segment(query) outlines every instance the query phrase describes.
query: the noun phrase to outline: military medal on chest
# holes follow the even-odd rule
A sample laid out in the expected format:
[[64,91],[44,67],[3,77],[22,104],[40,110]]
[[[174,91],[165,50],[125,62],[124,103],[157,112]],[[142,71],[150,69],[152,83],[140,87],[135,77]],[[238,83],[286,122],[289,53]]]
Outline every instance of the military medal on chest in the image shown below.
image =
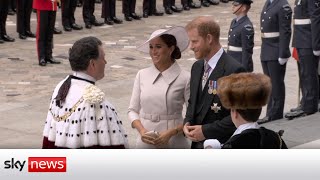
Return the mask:
[[213,103],[212,107],[211,105],[211,110],[215,111],[214,112],[214,113],[218,113],[221,109],[221,106],[218,106],[218,103]]
[[208,94],[211,94],[216,95],[217,93],[217,81],[209,80],[208,87]]

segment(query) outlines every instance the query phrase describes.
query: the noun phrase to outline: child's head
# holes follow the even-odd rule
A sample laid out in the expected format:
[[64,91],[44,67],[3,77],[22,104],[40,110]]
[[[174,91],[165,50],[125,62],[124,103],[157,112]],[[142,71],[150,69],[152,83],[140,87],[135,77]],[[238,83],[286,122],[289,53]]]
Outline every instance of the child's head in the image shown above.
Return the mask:
[[[237,74],[233,74],[225,77],[223,77],[218,80],[218,94],[220,98],[222,105],[226,108],[231,109],[232,113],[236,112],[239,113],[243,120],[250,122],[254,122],[258,120],[259,116],[260,116],[262,107],[267,104],[271,93],[271,82],[269,77],[263,74],[259,73],[241,73]],[[234,122],[234,117],[232,117],[232,118]]]

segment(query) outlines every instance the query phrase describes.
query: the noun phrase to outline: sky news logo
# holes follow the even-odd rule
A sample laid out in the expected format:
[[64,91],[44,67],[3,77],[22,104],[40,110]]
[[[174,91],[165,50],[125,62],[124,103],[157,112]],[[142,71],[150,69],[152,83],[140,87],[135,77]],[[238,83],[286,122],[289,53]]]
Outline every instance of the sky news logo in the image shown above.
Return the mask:
[[[66,172],[67,165],[66,158],[67,157],[28,157],[28,162],[27,164],[28,168],[28,172]],[[24,161],[17,160],[14,158],[12,158],[9,160],[4,161],[4,169],[8,169],[17,170],[21,172],[24,168],[26,164],[26,163],[25,159]]]

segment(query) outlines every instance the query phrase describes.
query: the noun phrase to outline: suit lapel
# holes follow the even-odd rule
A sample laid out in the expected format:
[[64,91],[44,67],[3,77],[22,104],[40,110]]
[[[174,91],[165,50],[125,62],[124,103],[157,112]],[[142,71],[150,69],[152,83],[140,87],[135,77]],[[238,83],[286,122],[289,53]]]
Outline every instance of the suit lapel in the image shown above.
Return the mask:
[[232,23],[232,28],[235,28],[236,27],[245,21],[245,20],[249,17],[246,16],[242,17],[237,23],[235,18],[234,21],[236,22]]
[[266,10],[268,11],[270,9],[275,6],[278,2],[278,0],[273,0],[273,2],[268,6]]
[[238,23],[236,22],[236,18],[232,20],[234,21],[231,22],[231,28],[232,28],[236,27]]
[[194,92],[194,96],[193,97],[192,102],[196,102],[193,104],[195,105],[194,110],[196,110],[197,109],[196,104],[198,98],[198,94],[200,90],[199,87],[200,85],[201,87],[202,75],[204,67],[204,60],[199,60],[202,62],[197,66],[194,67],[197,68],[193,71],[195,71],[193,75],[195,77],[192,80],[191,84],[193,84],[192,87],[192,92]]
[[271,2],[267,2],[270,0],[266,0],[266,1],[262,10],[262,11],[266,11],[268,6],[269,8],[270,6],[269,4],[269,6],[267,5]]

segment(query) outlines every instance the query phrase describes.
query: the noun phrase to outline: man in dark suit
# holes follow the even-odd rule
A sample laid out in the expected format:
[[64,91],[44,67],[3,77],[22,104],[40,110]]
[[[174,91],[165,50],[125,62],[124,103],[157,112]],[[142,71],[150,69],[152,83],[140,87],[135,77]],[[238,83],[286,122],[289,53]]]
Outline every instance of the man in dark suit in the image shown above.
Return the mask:
[[223,76],[227,76],[233,73],[244,72],[245,70],[242,65],[230,56],[225,53],[219,41],[220,35],[220,27],[214,20],[209,17],[198,17],[189,23],[186,27],[190,41],[190,47],[194,54],[197,60],[193,65],[191,71],[190,97],[189,100],[183,130],[187,138],[193,141],[191,148],[203,148],[203,141],[206,139],[217,139],[223,143],[227,141],[236,129],[231,120],[230,111],[223,107],[217,94],[217,80]]
[[0,0],[0,43],[4,43],[5,41],[7,42],[11,42],[15,41],[15,39],[10,37],[10,36],[7,35],[6,30],[6,21],[8,13],[8,8],[9,0]]
[[25,39],[28,37],[34,38],[36,37],[35,34],[32,33],[30,29],[30,21],[32,10],[32,0],[17,0],[17,31],[19,34],[19,38],[21,39]]
[[227,53],[234,58],[245,67],[246,71],[251,72],[253,71],[253,62],[252,58],[254,43],[254,29],[252,23],[247,15],[248,12],[251,6],[252,0],[234,0],[233,5],[232,11],[236,16],[236,18],[232,20],[228,34],[228,49]]
[[72,29],[75,30],[79,30],[83,29],[83,27],[77,24],[76,24],[75,20],[75,16],[74,16],[77,4],[77,0],[61,0],[61,6],[62,24],[65,31],[72,31]]
[[291,24],[292,10],[287,0],[267,0],[261,12],[261,19],[260,17],[262,42],[261,49],[261,55],[260,55],[263,72],[270,77],[272,85],[272,91],[270,99],[267,106],[267,110],[266,115],[264,118],[257,121],[260,124],[284,118],[283,117],[283,113],[285,100],[285,85],[284,81],[286,69],[286,63],[291,55],[289,47],[291,36]]
[[83,0],[83,17],[85,25],[85,26],[87,29],[91,29],[93,24],[95,26],[101,26],[105,24],[102,22],[97,21],[94,15],[95,7],[95,0]]
[[308,115],[313,114],[318,111],[319,89],[318,71],[320,51],[320,0],[316,0],[302,1],[296,0],[294,10],[294,26],[292,46],[296,48],[299,60],[299,72],[301,89],[302,93],[301,106],[300,108],[296,108],[295,111],[288,113],[284,116],[290,120],[294,118]]

